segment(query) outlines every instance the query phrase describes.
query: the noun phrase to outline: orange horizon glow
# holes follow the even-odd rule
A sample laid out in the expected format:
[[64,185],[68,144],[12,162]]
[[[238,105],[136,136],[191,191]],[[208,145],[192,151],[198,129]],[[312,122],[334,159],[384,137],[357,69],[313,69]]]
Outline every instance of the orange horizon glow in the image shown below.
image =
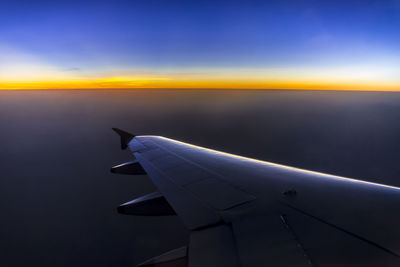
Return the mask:
[[47,89],[52,90],[60,89],[64,90],[83,89],[266,89],[297,90],[337,90],[360,91],[400,91],[400,84],[394,83],[383,83],[340,82],[300,81],[263,80],[239,79],[234,80],[220,79],[184,79],[162,78],[108,78],[104,79],[82,80],[67,80],[35,81],[0,81],[0,90],[43,90]]
[[397,61],[383,57],[371,57],[371,61],[360,62],[356,63],[352,62],[332,64],[324,63],[314,65],[305,63],[291,66],[266,66],[262,67],[242,66],[217,67],[195,66],[166,68],[122,67],[105,65],[87,68],[62,68],[56,64],[34,54],[8,47],[0,46],[0,90],[69,89],[256,89],[309,90],[340,90],[363,91],[400,91],[400,79]]

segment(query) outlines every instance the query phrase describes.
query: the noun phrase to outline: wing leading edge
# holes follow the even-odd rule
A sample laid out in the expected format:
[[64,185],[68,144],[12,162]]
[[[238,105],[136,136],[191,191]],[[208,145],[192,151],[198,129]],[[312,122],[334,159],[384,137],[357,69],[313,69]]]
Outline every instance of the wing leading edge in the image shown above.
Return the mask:
[[400,201],[400,188],[299,169],[229,154],[157,136],[132,136],[126,144],[140,165],[154,183],[165,199],[191,232],[186,258],[187,266],[265,266],[269,264],[274,266],[301,265],[307,266],[341,264],[341,265],[354,264],[374,266],[400,265],[400,230],[397,226],[400,216],[397,212]]

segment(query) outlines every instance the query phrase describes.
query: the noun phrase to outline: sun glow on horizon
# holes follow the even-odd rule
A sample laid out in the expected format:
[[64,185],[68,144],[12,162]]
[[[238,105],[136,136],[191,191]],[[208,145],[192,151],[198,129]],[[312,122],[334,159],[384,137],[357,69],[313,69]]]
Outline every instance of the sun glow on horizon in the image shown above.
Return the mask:
[[0,81],[0,90],[32,90],[36,89],[40,90],[47,89],[127,89],[277,89],[288,90],[292,89],[297,90],[344,90],[367,91],[400,91],[400,84],[394,84],[388,83],[384,84],[358,83],[327,83],[305,82],[263,81],[241,80],[178,80],[167,78],[155,78],[149,79],[143,78],[125,79],[121,80],[118,78],[107,78],[107,79],[76,81],[47,81],[25,82],[8,82]]
[[211,68],[207,69],[192,69],[186,70],[178,69],[174,71],[162,72],[121,70],[102,70],[100,76],[95,72],[73,71],[66,71],[47,64],[29,62],[29,64],[10,64],[10,69],[0,63],[0,70],[2,67],[4,72],[0,72],[0,90],[37,89],[90,89],[153,88],[222,89],[275,89],[330,90],[362,90],[385,91],[400,91],[400,75],[396,75],[397,69],[393,67],[379,68],[364,66],[342,67],[322,67],[318,69],[314,67],[310,67],[239,69],[232,68],[226,69]]
[[75,68],[67,69],[60,68],[57,64],[53,64],[35,55],[0,46],[0,86],[0,90],[37,89],[76,89],[149,88],[163,88],[212,89],[276,89],[331,90],[365,90],[400,91],[400,72],[396,63],[388,60],[386,64],[381,63],[371,64],[363,64],[343,66],[327,66],[322,64],[318,67],[305,65],[286,67],[252,67],[246,68],[240,67],[220,68],[222,67],[179,68],[155,71],[151,69],[142,70],[111,67],[107,66],[103,68],[99,67],[88,70]]

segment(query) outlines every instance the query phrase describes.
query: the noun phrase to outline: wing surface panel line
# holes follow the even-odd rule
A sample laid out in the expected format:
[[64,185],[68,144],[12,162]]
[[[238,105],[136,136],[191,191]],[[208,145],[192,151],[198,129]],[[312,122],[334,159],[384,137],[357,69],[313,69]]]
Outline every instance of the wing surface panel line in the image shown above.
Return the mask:
[[282,222],[288,231],[293,237],[294,240],[297,244],[297,246],[301,251],[303,255],[306,259],[308,263],[311,267],[314,267],[313,261],[311,259],[304,247],[301,243],[297,236],[289,224],[285,215],[281,214],[283,215],[280,215],[280,218]]
[[[184,190],[186,194],[190,195],[191,198],[195,200],[202,205],[209,209],[209,211],[214,211],[215,216],[219,217],[219,220],[214,222],[199,226],[193,227],[189,227],[189,229],[193,229],[205,227],[206,228],[208,227],[206,226],[218,224],[223,220],[220,213],[213,209],[213,207],[208,203],[203,201],[194,194],[188,190],[187,190],[183,187],[179,185],[174,181],[167,176],[163,174],[163,172],[156,166],[141,156],[140,153],[136,152],[134,154],[137,158],[139,160],[143,160],[145,161],[153,167],[157,172],[162,173],[164,177],[168,179],[168,181],[181,190]],[[159,188],[162,193],[163,193],[164,197],[168,200],[168,194],[164,194],[162,191],[162,188]],[[157,182],[156,182],[152,179],[155,184],[157,184]],[[170,203],[173,208],[174,206]]]
[[341,227],[331,223],[311,214],[293,206],[287,203],[282,202],[284,203],[283,204],[292,209],[320,222],[330,226],[338,230],[354,237],[371,245],[392,255],[396,257],[400,258],[400,255],[399,255],[393,251],[375,242],[365,238],[357,234],[347,230]]
[[[185,187],[178,184],[169,177],[168,175],[164,174],[162,170],[161,170],[155,165],[148,161],[149,160],[143,159],[149,162],[158,172],[163,173],[163,175],[167,177],[169,181],[179,188],[186,191],[186,192],[190,193],[190,195],[198,201],[205,205],[209,208],[214,209],[209,203],[204,201],[201,199],[196,195],[189,190],[188,191]],[[249,200],[249,201],[239,203],[232,206],[224,210],[224,211],[246,204],[253,200]],[[139,152],[135,152],[136,155],[136,153],[140,155],[140,153]],[[206,228],[210,225],[206,225],[205,228]],[[250,195],[250,196],[254,197],[253,201],[255,198],[254,196]],[[182,158],[180,158],[183,160],[186,160]],[[204,228],[202,227],[204,226],[200,227],[198,228]],[[222,217],[222,214],[218,214],[221,215]]]

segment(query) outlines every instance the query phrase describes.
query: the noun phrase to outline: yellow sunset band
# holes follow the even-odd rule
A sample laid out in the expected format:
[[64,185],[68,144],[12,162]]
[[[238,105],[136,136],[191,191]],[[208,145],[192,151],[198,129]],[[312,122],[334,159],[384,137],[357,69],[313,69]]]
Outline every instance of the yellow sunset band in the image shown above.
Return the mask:
[[359,82],[323,81],[308,80],[296,81],[272,80],[231,79],[233,80],[221,79],[181,79],[161,77],[145,77],[141,78],[133,77],[131,78],[123,77],[86,80],[57,80],[53,79],[49,81],[42,80],[34,81],[0,81],[0,90],[37,89],[92,89],[131,88],[186,88],[190,89],[199,88],[210,89],[214,88],[219,89],[281,89],[324,90],[348,90],[371,91],[400,91],[400,83],[390,82],[385,83],[379,82],[374,83],[368,82]]

